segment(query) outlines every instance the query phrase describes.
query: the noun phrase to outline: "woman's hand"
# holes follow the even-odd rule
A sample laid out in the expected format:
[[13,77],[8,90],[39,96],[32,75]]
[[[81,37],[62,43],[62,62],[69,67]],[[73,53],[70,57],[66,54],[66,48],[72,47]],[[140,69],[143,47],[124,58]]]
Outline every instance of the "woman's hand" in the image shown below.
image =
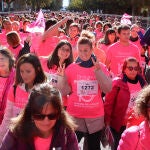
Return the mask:
[[100,70],[101,68],[98,60],[95,61],[91,56],[91,58],[95,68],[95,70]]
[[62,65],[59,61],[59,66],[57,70],[57,75],[64,76],[65,72],[65,63],[63,64]]
[[32,41],[31,37],[32,39],[31,35],[28,35],[25,40],[25,42],[29,44],[30,47],[32,43]]

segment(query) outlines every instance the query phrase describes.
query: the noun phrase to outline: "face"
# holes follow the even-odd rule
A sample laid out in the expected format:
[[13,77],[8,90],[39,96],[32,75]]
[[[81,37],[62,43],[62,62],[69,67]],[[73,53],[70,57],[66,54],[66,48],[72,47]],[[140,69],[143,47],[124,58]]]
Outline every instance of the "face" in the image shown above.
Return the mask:
[[81,60],[86,61],[90,59],[92,52],[92,51],[91,47],[87,44],[79,44],[78,47],[78,54],[81,59]]
[[106,25],[104,29],[104,32],[106,32],[109,28],[110,27]]
[[4,25],[4,29],[11,31],[12,29],[12,25],[10,21],[6,21],[3,25]]
[[79,34],[79,31],[77,27],[73,26],[69,28],[69,34],[71,38],[73,38]]
[[0,55],[0,72],[3,71],[8,71],[9,69],[9,58],[1,54]]
[[118,34],[119,38],[121,42],[128,42],[129,40],[130,34],[130,30],[121,30],[120,34]]
[[15,22],[13,23],[12,24],[12,29],[15,31],[19,31],[19,27],[20,28],[18,24]]
[[69,46],[65,44],[66,45],[64,45],[60,48],[58,50],[58,55],[59,59],[63,61],[67,59],[70,55],[70,52],[71,50]]
[[[56,123],[57,117],[53,118],[54,119],[49,119],[47,116],[40,120],[39,118],[38,120],[36,116],[35,118],[33,114],[33,118],[35,125],[40,131],[44,137],[48,137],[50,134],[52,130]],[[44,106],[41,114],[46,115],[51,115],[56,116],[57,112],[56,111],[52,106],[51,104],[45,104]]]
[[27,22],[25,24],[24,22],[23,28],[25,32],[27,27],[27,26],[31,23]]
[[103,25],[99,24],[95,27],[101,31],[102,30],[102,26]]
[[137,62],[127,62],[127,65],[125,70],[124,71],[128,78],[132,80],[134,80],[137,74],[138,74],[139,68]]
[[116,35],[115,33],[110,33],[112,34],[108,34],[108,39],[109,39],[111,43],[115,43],[114,42]]
[[35,69],[32,64],[28,63],[23,63],[22,65],[21,63],[20,69],[20,73],[23,80],[25,84],[32,85],[33,85],[36,75]]
[[131,30],[131,36],[134,38],[138,37],[138,33],[137,32],[139,31],[139,27],[133,27]]

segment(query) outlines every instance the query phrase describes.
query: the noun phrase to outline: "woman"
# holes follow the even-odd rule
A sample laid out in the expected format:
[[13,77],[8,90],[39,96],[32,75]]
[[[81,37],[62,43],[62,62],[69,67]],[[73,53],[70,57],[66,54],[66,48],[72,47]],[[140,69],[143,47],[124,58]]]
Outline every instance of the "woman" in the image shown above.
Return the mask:
[[146,84],[145,80],[142,77],[139,72],[140,72],[140,68],[139,63],[136,58],[132,57],[130,57],[126,59],[123,64],[122,75],[119,77],[114,79],[113,83],[113,87],[110,93],[106,94],[104,106],[105,110],[105,124],[108,126],[110,126],[115,140],[115,147],[114,149],[116,150],[122,133],[125,130],[127,122],[129,116],[132,111],[137,94]]
[[143,115],[145,119],[139,126],[134,126],[127,129],[126,129],[122,135],[121,139],[119,143],[118,150],[128,150],[126,149],[135,150],[149,150],[150,148],[150,128],[149,124],[150,120],[150,86],[146,86],[143,90],[142,89],[138,96],[135,103],[135,109],[136,113]]
[[112,28],[112,24],[109,22],[105,22],[103,25],[103,28],[102,29],[104,35],[108,29]]
[[12,32],[8,32],[6,36],[7,38],[7,42],[9,46],[8,47],[13,54],[16,60],[18,60],[22,55],[30,52],[30,39],[28,36],[24,42],[24,45],[21,44],[21,40],[19,34],[15,31],[10,31]]
[[[103,38],[103,31],[102,33],[103,23],[101,21],[97,21],[95,24],[95,30],[94,31],[96,35],[96,42],[102,38]],[[92,26],[92,25],[91,24],[91,26]]]
[[14,81],[14,77],[15,73],[14,68],[14,59],[12,54],[9,50],[4,47],[1,47],[0,50],[0,125],[1,123],[2,122],[5,109],[6,105],[7,98],[9,90],[12,85]]
[[[78,142],[80,142],[81,138],[86,135],[87,135],[87,141],[89,150],[99,150],[100,148],[100,140],[101,130],[103,129],[104,125],[104,113],[103,102],[101,96],[101,92],[108,93],[111,89],[111,79],[107,76],[108,74],[106,68],[103,64],[98,62],[93,54],[93,49],[91,40],[85,37],[81,37],[78,41],[78,57],[75,63],[70,64],[66,69],[65,69],[65,65],[61,66],[58,70],[59,75],[58,82],[60,86],[59,88],[61,89],[63,94],[65,95],[70,94],[68,98],[68,101],[67,110],[74,118],[78,126],[76,133],[77,134]],[[64,68],[65,70],[65,74],[64,73]]]
[[21,40],[19,34],[15,31],[10,31],[12,32],[8,32],[6,36],[7,38],[7,42],[9,46],[8,48],[9,48],[14,55],[15,58],[17,59],[18,56],[20,51],[23,47],[22,43],[21,45]]
[[94,34],[92,32],[85,30],[82,31],[80,36],[82,37],[86,37],[90,39],[92,41],[93,47],[93,52],[94,54],[101,63],[105,63],[106,59],[106,55],[104,51],[103,50],[98,48],[96,43]]
[[116,33],[114,29],[108,29],[105,34],[103,39],[100,39],[98,43],[98,48],[104,51],[105,53],[106,54],[107,54],[107,50],[108,46],[109,46],[117,41],[117,37]]
[[5,112],[4,118],[2,123],[0,127],[0,143],[9,125],[10,121],[11,118],[17,116],[20,112],[25,106],[28,100],[28,97],[31,91],[35,84],[36,85],[42,83],[46,81],[46,77],[41,66],[39,59],[35,55],[31,54],[26,54],[19,59],[17,63],[16,70],[15,84],[14,85],[10,90],[8,96]]
[[31,150],[51,150],[55,149],[68,150],[78,150],[78,145],[76,137],[74,131],[75,125],[70,117],[67,113],[63,108],[61,99],[62,99],[60,94],[58,90],[56,88],[52,87],[48,84],[41,84],[32,91],[27,104],[23,112],[16,118],[15,118],[13,123],[10,127],[10,129],[5,136],[2,143],[0,147],[1,150],[5,149],[6,150],[24,150],[22,149]]
[[[49,58],[43,57],[40,58],[42,66],[43,66],[44,70],[45,71],[50,82],[54,87],[57,87],[58,78],[57,71],[60,66],[61,65],[65,64],[65,68],[66,67],[73,62],[72,46],[71,45],[68,41],[64,40],[61,40],[57,45],[52,54],[47,57]],[[65,108],[67,105],[67,97],[63,97],[63,101]]]

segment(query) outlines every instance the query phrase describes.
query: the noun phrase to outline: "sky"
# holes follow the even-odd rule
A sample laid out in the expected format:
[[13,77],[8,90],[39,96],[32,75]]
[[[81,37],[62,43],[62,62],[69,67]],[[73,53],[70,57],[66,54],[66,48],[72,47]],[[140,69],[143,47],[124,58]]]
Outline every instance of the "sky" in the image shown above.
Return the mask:
[[69,4],[69,0],[63,0],[63,6],[68,6]]

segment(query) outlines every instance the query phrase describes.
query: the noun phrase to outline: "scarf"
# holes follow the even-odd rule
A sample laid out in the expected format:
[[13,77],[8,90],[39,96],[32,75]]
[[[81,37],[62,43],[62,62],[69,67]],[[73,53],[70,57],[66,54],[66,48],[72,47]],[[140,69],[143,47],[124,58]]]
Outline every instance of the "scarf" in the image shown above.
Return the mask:
[[93,53],[90,58],[89,60],[85,61],[83,61],[79,56],[76,60],[75,63],[76,63],[80,66],[85,68],[89,68],[94,66],[93,62],[92,61],[91,57],[96,61],[96,57]]
[[139,37],[138,36],[134,38],[131,36],[130,37],[130,41],[134,42],[138,41]]

